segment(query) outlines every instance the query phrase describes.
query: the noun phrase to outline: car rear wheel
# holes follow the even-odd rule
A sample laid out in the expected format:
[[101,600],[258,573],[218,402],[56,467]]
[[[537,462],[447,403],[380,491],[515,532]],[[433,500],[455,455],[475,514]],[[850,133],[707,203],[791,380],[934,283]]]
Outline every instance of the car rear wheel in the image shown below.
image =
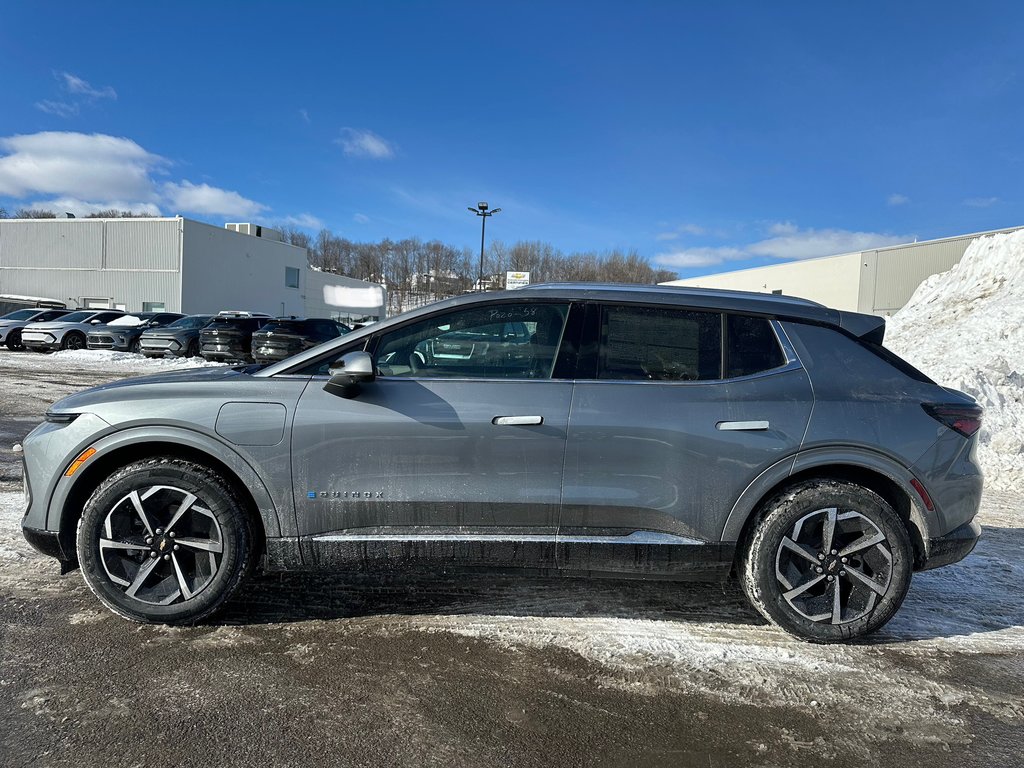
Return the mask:
[[23,351],[25,348],[21,341],[21,332],[18,330],[13,330],[8,336],[5,343],[8,348],[15,351]]
[[116,471],[99,486],[86,503],[78,528],[77,549],[84,579],[96,596],[112,611],[134,622],[184,624],[198,623],[220,609],[244,579],[252,553],[252,534],[244,506],[232,486],[213,470],[192,462],[167,457],[135,462]]
[[189,358],[199,356],[200,352],[200,346],[198,340],[192,340],[188,345],[186,351],[185,356]]
[[141,342],[138,338],[132,342],[130,348],[130,352],[134,354],[141,354]]
[[841,642],[867,635],[887,623],[901,606],[910,584],[914,551],[906,527],[892,507],[874,492],[852,483],[833,480],[814,480],[795,486],[768,502],[750,537],[741,571],[741,585],[754,607],[769,621],[803,640],[820,643]]
[[61,349],[68,350],[80,350],[86,348],[86,338],[82,334],[75,332],[71,332],[66,334],[61,343]]

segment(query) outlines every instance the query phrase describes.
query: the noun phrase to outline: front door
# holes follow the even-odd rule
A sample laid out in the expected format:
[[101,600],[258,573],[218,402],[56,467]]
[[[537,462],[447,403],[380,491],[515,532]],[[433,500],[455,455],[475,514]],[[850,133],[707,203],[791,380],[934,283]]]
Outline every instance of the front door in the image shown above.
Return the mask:
[[342,565],[357,561],[437,559],[455,564],[553,566],[554,539],[557,529],[567,425],[573,382],[552,377],[568,309],[564,304],[522,302],[452,310],[401,326],[370,340],[378,376],[348,399],[325,392],[322,379],[313,378],[298,403],[293,430],[293,471],[298,528],[307,562]]

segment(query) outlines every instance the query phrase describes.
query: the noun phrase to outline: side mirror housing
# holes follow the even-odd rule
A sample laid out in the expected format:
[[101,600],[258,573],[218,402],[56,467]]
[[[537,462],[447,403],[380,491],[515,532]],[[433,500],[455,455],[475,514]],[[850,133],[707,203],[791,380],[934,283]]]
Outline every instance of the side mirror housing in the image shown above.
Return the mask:
[[372,382],[375,378],[373,361],[370,355],[363,351],[354,351],[345,355],[334,365],[330,367],[331,378],[324,386],[324,390],[331,394],[342,397],[351,398],[357,394],[360,384]]

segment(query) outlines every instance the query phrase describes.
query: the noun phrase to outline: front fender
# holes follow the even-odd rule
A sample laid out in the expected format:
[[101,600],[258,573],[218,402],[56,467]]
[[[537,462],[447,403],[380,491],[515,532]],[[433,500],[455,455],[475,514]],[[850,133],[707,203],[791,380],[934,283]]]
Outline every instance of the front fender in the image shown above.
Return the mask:
[[[251,493],[263,522],[267,537],[280,537],[282,533],[281,519],[289,520],[294,518],[294,509],[280,509],[273,499],[262,476],[252,463],[232,446],[206,434],[178,427],[164,426],[149,426],[129,428],[109,434],[90,444],[97,451],[85,467],[92,465],[113,453],[127,447],[166,442],[207,454],[227,466]],[[47,509],[47,529],[57,530],[63,509],[77,484],[83,481],[84,474],[72,479],[61,477],[53,489]]]
[[913,476],[908,469],[895,460],[883,454],[863,448],[844,446],[826,446],[799,452],[776,463],[760,474],[745,490],[736,501],[726,521],[721,538],[722,542],[735,542],[739,540],[745,524],[761,502],[772,489],[790,477],[816,467],[837,466],[853,467],[875,472],[889,479],[905,492],[910,500],[911,519],[927,542],[929,528],[911,482]]

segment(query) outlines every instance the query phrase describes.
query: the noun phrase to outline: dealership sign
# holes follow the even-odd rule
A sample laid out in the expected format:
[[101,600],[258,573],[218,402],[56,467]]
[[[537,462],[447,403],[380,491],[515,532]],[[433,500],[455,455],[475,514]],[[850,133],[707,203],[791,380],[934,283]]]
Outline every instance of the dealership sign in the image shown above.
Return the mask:
[[520,272],[508,271],[506,274],[506,289],[511,289],[524,287],[530,285],[530,272]]

